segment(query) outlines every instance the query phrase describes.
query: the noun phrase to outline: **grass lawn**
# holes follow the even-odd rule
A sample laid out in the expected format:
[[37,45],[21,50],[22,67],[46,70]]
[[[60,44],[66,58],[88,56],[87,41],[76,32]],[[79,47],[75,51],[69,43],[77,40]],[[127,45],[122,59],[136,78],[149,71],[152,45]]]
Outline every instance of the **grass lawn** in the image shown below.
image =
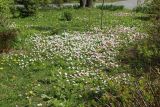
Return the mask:
[[[135,88],[135,85],[128,85],[137,80],[131,74],[127,73],[127,69],[120,67],[116,59],[116,55],[118,54],[118,49],[123,46],[127,46],[147,36],[145,33],[144,25],[149,24],[149,21],[144,21],[142,17],[146,14],[139,13],[135,13],[129,10],[115,11],[104,11],[103,20],[103,30],[100,29],[101,10],[95,9],[63,9],[61,10],[41,10],[36,16],[25,18],[16,18],[12,20],[20,31],[17,42],[15,44],[15,50],[12,50],[9,54],[0,54],[0,107],[38,107],[36,106],[48,107],[105,107],[109,102],[114,104],[115,100],[118,103],[126,105],[130,102],[130,88],[134,92],[137,88],[144,89],[143,83],[146,81],[145,77],[140,78],[140,85]],[[70,21],[61,20],[64,12],[71,12],[73,19]],[[150,93],[145,92],[146,101],[151,101]]]

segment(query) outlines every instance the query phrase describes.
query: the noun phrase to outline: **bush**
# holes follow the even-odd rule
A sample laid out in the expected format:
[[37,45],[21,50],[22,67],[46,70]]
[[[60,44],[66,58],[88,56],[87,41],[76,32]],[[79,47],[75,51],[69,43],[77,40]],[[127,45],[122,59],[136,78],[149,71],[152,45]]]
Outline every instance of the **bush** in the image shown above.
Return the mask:
[[10,13],[10,8],[9,10],[10,5],[10,1],[9,0],[5,0],[4,2],[4,0],[0,0],[0,16],[3,17],[1,16],[5,17],[9,17]]
[[36,14],[37,10],[38,6],[37,8],[38,2],[39,1],[33,0],[23,0],[19,3],[25,7],[19,7],[18,10],[20,11],[20,15],[21,17],[25,17],[32,16]]
[[9,1],[0,0],[0,20],[1,18],[0,23],[0,53],[3,52],[8,52],[11,48],[13,42],[16,36],[16,30],[15,30],[10,27],[11,23],[9,20],[10,14],[10,3],[12,3],[8,0]]
[[124,6],[120,6],[112,5],[103,5],[105,6],[100,5],[95,8],[101,9],[114,11],[117,10],[123,10],[124,8]]
[[10,15],[10,11],[9,6],[10,8],[9,3],[9,1],[6,1],[0,0],[0,32],[2,32],[8,28],[9,24],[9,20],[8,19]]
[[[127,50],[123,52],[122,51],[120,52],[121,60],[122,61],[126,60],[125,61],[125,63],[129,64],[132,69],[133,67],[134,71],[138,71],[135,73],[141,74],[145,72],[149,72],[154,70],[155,71],[154,69],[160,68],[160,12],[159,14],[160,6],[160,0],[152,0],[152,3],[150,5],[150,12],[149,10],[151,21],[153,22],[150,25],[150,26],[145,27],[148,32],[149,36],[149,37],[141,41],[140,41],[131,47],[123,50]],[[130,53],[132,54],[127,54]],[[140,72],[141,71],[143,72]]]
[[143,4],[141,4],[134,8],[133,11],[136,12],[146,13],[150,13],[151,9],[150,6],[150,2],[146,2]]

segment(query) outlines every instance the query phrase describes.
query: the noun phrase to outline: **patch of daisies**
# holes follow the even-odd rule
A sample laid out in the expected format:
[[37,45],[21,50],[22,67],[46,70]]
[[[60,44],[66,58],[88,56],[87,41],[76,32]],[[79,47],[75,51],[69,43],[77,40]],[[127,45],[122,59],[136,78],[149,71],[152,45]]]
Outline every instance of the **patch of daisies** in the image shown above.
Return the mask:
[[[117,27],[107,28],[103,30],[96,27],[90,31],[86,32],[65,32],[60,35],[45,36],[42,34],[36,34],[26,39],[25,43],[28,50],[24,50],[17,52],[10,52],[12,53],[2,55],[0,67],[0,71],[5,70],[3,66],[11,67],[11,69],[18,69],[23,72],[28,70],[32,71],[33,69],[30,70],[31,67],[38,68],[40,72],[42,67],[44,71],[44,69],[50,69],[46,67],[58,67],[59,69],[53,72],[51,68],[52,78],[51,78],[54,82],[52,91],[58,92],[67,97],[73,93],[77,95],[82,97],[84,91],[89,91],[97,93],[105,92],[107,89],[111,88],[121,89],[122,84],[128,85],[133,84],[134,78],[129,74],[125,73],[121,73],[113,76],[109,75],[104,75],[105,72],[100,72],[105,68],[115,68],[120,66],[116,60],[116,56],[118,53],[118,48],[121,46],[127,46],[129,44],[147,37],[147,35],[143,33],[138,32],[136,27],[115,26]],[[30,94],[25,95],[27,99],[31,98],[31,94],[35,90],[27,92]],[[38,87],[41,87],[40,83],[37,79]],[[77,93],[80,89],[83,92]],[[44,81],[45,76],[41,78]],[[40,103],[36,106],[43,104]],[[66,72],[68,71],[74,71],[72,72]],[[68,91],[71,89],[73,91]]]
[[[143,33],[137,32],[136,27],[115,26],[117,27],[107,28],[103,30],[102,30],[96,27],[94,27],[91,31],[83,32],[65,32],[60,35],[58,35],[44,36],[40,34],[36,34],[27,39],[26,40],[26,46],[30,46],[30,50],[27,52],[21,52],[17,54],[13,53],[8,54],[10,55],[5,55],[4,59],[10,61],[9,65],[12,66],[12,62],[18,64],[19,68],[24,69],[28,67],[32,64],[36,62],[45,63],[45,61],[49,61],[49,63],[55,65],[59,60],[59,59],[63,60],[63,65],[67,65],[67,69],[73,70],[81,72],[82,71],[90,71],[88,70],[95,71],[104,68],[114,68],[119,66],[118,63],[115,58],[118,52],[118,47],[122,46],[126,46],[130,43],[140,40],[146,37],[147,35]],[[61,64],[57,67],[62,68]],[[61,63],[60,61],[58,64]]]
[[[99,28],[94,28],[93,31],[83,32],[84,33],[77,32],[73,32],[71,33],[65,32],[60,35],[45,36],[39,35],[41,34],[36,34],[27,40],[26,43],[32,44],[33,46],[31,52],[32,57],[34,57],[34,61],[36,60],[41,61],[50,59],[53,63],[55,62],[54,57],[55,56],[59,56],[64,59],[69,66],[69,69],[74,69],[79,70],[79,67],[81,67],[81,65],[88,65],[89,68],[94,68],[107,67],[109,68],[118,67],[118,63],[116,62],[115,57],[117,53],[117,48],[122,45],[127,46],[128,44],[141,39],[145,37],[146,35],[142,33],[137,32],[135,28],[128,27],[122,26],[117,26],[117,27],[109,29],[103,30],[97,29]],[[75,61],[79,61],[78,65],[75,65]]]

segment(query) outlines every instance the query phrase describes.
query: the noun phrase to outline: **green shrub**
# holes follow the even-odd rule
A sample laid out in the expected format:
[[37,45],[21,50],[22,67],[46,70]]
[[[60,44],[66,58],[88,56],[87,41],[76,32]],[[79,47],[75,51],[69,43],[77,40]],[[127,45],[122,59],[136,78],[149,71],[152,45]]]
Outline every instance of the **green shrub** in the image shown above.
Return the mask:
[[0,32],[2,32],[7,29],[8,29],[9,24],[9,20],[8,19],[10,16],[10,11],[9,6],[10,8],[9,4],[9,0],[5,1],[4,0],[0,0]]
[[0,20],[1,18],[0,23],[0,53],[3,52],[7,52],[11,49],[12,43],[14,40],[16,36],[16,29],[15,31],[12,27],[11,29],[11,23],[9,19],[10,15],[10,4],[11,2],[9,0],[5,1],[4,0],[0,0]]
[[147,59],[147,61],[150,65],[152,68],[159,67],[160,67],[160,12],[159,14],[160,6],[160,0],[153,0],[150,7],[151,8],[150,12],[152,20],[152,22],[151,26],[149,26],[147,30],[149,35],[149,38],[145,41],[141,44],[143,45],[139,45],[138,49],[141,54],[143,55],[144,59]]
[[142,5],[138,6],[137,7],[132,10],[136,12],[148,13],[148,7],[144,6],[140,6]]
[[105,6],[100,5],[95,8],[101,9],[114,11],[117,10],[123,10],[124,8],[124,6],[119,5],[121,6],[111,5],[103,5]]
[[[9,9],[10,5],[10,0],[7,0],[3,1],[5,0],[0,0],[0,17],[5,17],[5,18],[9,17],[10,13],[10,7]],[[0,21],[3,22],[1,19]]]
[[[128,48],[124,49],[122,49],[126,51],[121,51],[120,54],[120,58],[122,62],[126,62],[125,63],[130,65],[130,67],[134,69],[133,71],[137,74],[141,74],[145,72],[149,72],[153,70],[152,69],[160,68],[160,12],[159,14],[160,6],[160,0],[152,0],[152,3],[150,5],[150,12],[149,10],[151,21],[153,22],[148,26],[147,24],[147,28],[145,25],[145,27],[148,32],[149,36],[143,40],[142,40]],[[141,71],[143,72],[140,72]]]
[[133,11],[136,12],[149,13],[150,13],[151,10],[150,6],[150,2],[146,2],[143,4],[141,4],[134,8]]
[[19,3],[25,7],[19,7],[18,9],[20,13],[21,18],[22,17],[25,17],[32,16],[36,14],[37,10],[38,6],[37,8],[38,2],[39,1],[33,0],[23,0]]

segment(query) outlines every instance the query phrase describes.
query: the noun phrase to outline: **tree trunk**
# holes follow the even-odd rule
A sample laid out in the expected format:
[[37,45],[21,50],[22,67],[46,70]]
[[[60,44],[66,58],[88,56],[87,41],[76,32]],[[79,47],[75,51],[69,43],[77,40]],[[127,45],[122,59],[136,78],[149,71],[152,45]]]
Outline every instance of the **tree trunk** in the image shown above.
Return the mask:
[[92,7],[93,5],[93,0],[87,0],[86,7]]
[[87,7],[92,7],[93,5],[93,0],[80,0],[80,7],[84,7],[82,8]]
[[80,7],[83,7],[83,9],[86,5],[87,0],[80,0]]

